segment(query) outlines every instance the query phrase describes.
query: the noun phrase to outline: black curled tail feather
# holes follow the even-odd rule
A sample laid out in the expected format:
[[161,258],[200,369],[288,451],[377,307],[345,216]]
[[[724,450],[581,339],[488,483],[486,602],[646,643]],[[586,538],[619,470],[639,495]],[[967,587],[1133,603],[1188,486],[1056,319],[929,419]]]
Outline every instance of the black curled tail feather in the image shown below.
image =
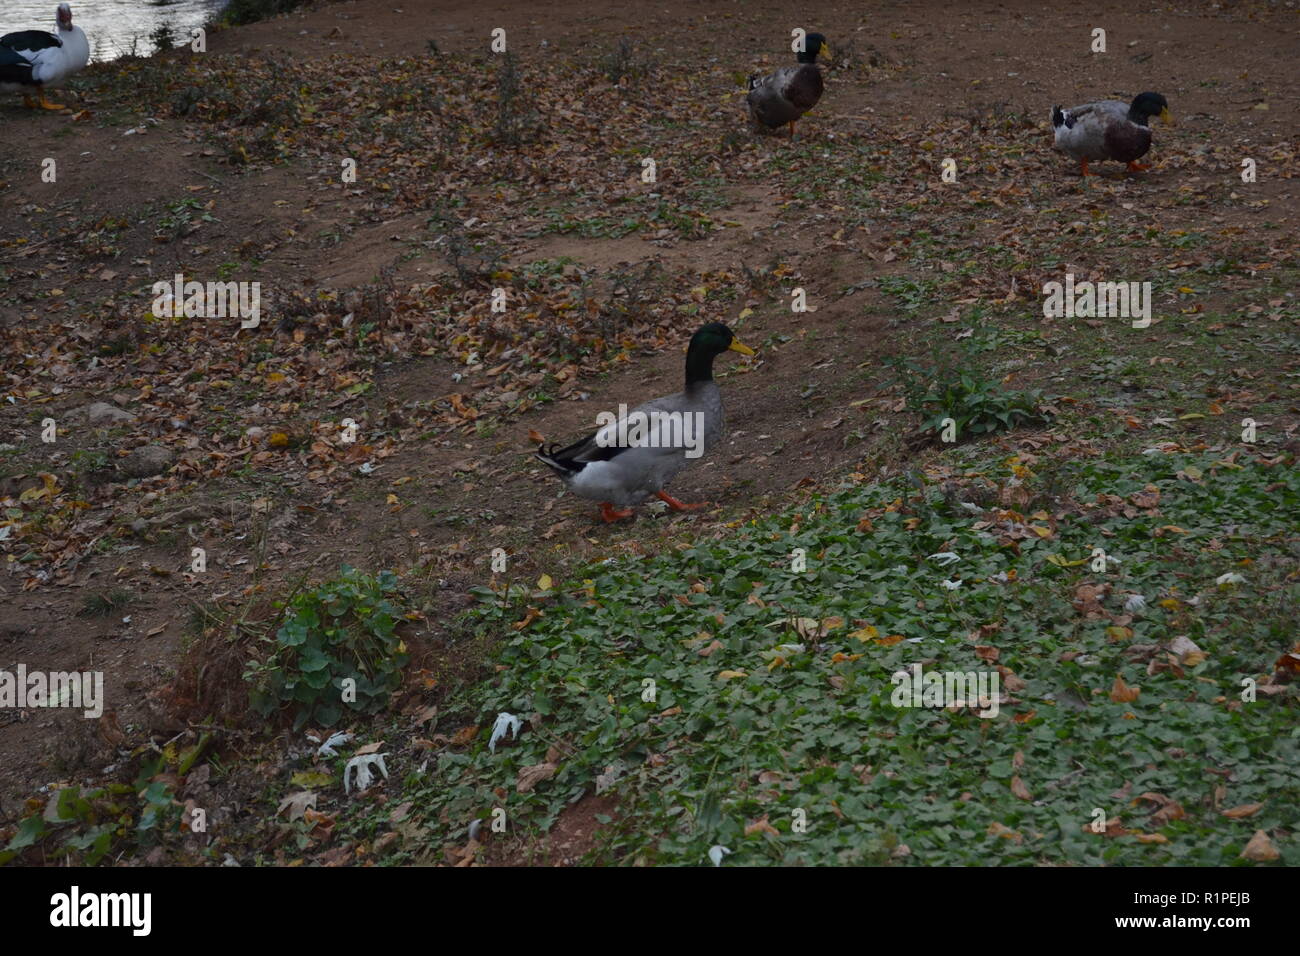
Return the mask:
[[580,470],[580,466],[570,460],[561,457],[566,449],[560,447],[558,443],[552,443],[549,447],[543,442],[535,453],[535,457],[562,477],[568,477]]

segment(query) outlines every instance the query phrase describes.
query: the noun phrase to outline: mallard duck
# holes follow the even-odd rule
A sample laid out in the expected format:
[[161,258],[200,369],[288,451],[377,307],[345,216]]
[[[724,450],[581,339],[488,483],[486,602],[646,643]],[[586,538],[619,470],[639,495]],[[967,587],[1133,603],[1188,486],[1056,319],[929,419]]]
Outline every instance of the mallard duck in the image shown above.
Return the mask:
[[685,504],[662,490],[676,474],[715,445],[723,431],[724,419],[721,395],[712,374],[715,357],[729,350],[752,356],[753,350],[739,342],[729,328],[717,322],[704,325],[691,338],[685,361],[685,389],[679,393],[649,401],[628,412],[622,404],[618,415],[603,413],[598,417],[599,429],[565,448],[539,446],[535,457],[552,469],[575,495],[599,501],[601,518],[608,523],[633,515],[630,507],[653,495],[666,502],[673,510],[684,511],[707,507],[707,503]]
[[1065,110],[1056,105],[1052,111],[1055,147],[1081,163],[1081,175],[1089,176],[1088,161],[1112,160],[1127,163],[1130,171],[1142,171],[1151,167],[1135,162],[1149,151],[1152,141],[1152,133],[1148,123],[1150,117],[1157,116],[1164,122],[1174,124],[1165,96],[1154,92],[1140,93],[1129,105],[1117,100],[1104,100]]
[[[39,30],[28,30],[0,36],[0,92],[23,92],[26,106],[57,110],[65,109],[62,105],[49,102],[45,96],[45,88],[57,85],[86,66],[89,60],[89,44],[84,32],[72,24],[72,13],[68,3],[59,3],[56,15],[57,33],[51,33]],[[30,94],[34,89],[38,95],[35,101]]]
[[824,86],[822,74],[816,63],[818,55],[830,53],[824,36],[814,32],[805,37],[804,51],[797,54],[797,65],[784,67],[761,79],[757,74],[750,77],[747,103],[754,130],[776,129],[788,123],[792,140],[795,135],[795,121],[814,107],[822,95]]

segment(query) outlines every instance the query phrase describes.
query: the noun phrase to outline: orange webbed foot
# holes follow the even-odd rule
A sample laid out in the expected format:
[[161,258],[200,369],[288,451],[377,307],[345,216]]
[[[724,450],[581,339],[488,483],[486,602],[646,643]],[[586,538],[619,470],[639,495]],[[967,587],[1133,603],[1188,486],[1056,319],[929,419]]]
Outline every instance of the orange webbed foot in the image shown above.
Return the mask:
[[667,503],[672,510],[677,511],[694,511],[703,509],[709,506],[708,502],[690,503],[683,503],[665,492],[661,491],[656,493],[656,496]]
[[607,523],[612,523],[619,520],[633,516],[633,509],[615,509],[610,502],[601,502],[600,505],[602,520]]
[[1150,164],[1140,164],[1135,161],[1128,161],[1128,170],[1131,172],[1138,172],[1150,170],[1152,168]]
[[1081,177],[1095,176],[1099,174],[1090,172],[1088,164],[1088,160],[1085,159],[1080,161],[1081,165]]

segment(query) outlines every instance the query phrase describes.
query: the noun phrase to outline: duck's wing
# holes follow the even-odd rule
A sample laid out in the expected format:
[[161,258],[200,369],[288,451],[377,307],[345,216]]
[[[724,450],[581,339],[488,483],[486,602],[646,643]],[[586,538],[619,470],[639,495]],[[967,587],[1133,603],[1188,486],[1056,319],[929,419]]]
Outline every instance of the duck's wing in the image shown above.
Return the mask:
[[4,46],[0,46],[0,85],[29,86],[34,85],[31,62],[16,51]]
[[[631,410],[621,419],[605,425],[566,447],[541,446],[535,456],[563,476],[571,476],[591,462],[615,462],[621,471],[661,473],[679,468],[687,448],[702,442],[701,450],[714,442],[721,431],[723,422],[720,393],[713,382],[693,393],[678,393],[649,401]],[[671,418],[655,417],[655,413],[675,416]],[[699,419],[685,420],[688,416],[701,415]]]
[[[648,438],[638,439],[636,433],[629,428],[629,423],[656,411],[663,412],[676,410],[680,404],[678,394],[651,400],[631,410],[621,419],[601,427],[568,446],[560,448],[553,444],[548,450],[544,445],[539,451],[539,457],[549,458],[548,464],[561,463],[571,466],[596,461],[609,461],[635,447],[648,443]],[[620,434],[630,439],[629,443],[619,443]]]
[[1074,158],[1098,160],[1108,158],[1105,144],[1107,129],[1117,120],[1126,122],[1127,106],[1117,101],[1101,101],[1065,109],[1059,107],[1053,108],[1054,143],[1056,147]]
[[771,128],[776,128],[796,120],[813,107],[819,100],[824,88],[821,72],[812,63],[780,68],[765,78],[752,80],[747,102],[751,117],[756,122]]
[[30,59],[34,59],[41,51],[53,48],[62,48],[62,39],[55,35],[44,31],[33,30],[10,33],[0,37],[0,46],[8,48]]
[[30,30],[8,34],[0,38],[0,46],[11,50],[30,63],[32,72],[32,79],[38,83],[50,82],[60,70],[60,66],[64,61],[63,41],[58,36],[42,31]]

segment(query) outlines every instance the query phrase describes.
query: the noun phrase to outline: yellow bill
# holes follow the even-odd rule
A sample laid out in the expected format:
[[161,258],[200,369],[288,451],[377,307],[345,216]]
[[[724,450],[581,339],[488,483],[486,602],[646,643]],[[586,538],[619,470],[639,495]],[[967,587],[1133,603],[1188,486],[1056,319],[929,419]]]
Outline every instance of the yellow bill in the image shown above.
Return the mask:
[[1176,125],[1175,121],[1168,107],[1163,107],[1159,118],[1165,123],[1172,125]]
[[743,355],[751,356],[756,354],[753,349],[743,344],[737,339],[733,338],[727,349],[735,351]]

